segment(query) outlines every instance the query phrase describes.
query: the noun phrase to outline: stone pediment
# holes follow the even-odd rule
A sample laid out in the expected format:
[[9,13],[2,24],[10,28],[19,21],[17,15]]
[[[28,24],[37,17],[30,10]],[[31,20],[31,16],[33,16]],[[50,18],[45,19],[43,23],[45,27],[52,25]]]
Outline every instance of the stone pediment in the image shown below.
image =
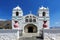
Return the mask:
[[38,18],[36,15],[32,14],[28,14],[28,15],[23,16],[25,17],[29,17]]

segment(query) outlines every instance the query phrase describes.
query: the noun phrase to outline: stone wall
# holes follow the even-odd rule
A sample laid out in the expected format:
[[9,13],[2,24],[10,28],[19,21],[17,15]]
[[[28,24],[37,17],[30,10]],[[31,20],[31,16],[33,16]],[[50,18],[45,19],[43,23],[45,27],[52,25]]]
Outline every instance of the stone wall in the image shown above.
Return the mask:
[[44,31],[44,40],[60,40],[60,29],[47,29],[45,30]]
[[18,30],[6,29],[0,29],[0,40],[17,40],[18,39],[17,36],[17,32]]

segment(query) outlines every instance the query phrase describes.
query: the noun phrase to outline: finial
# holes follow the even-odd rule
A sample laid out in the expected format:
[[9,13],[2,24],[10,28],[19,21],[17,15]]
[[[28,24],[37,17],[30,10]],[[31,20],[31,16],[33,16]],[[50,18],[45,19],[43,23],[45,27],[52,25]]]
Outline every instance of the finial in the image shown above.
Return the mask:
[[16,6],[19,7],[19,5]]
[[21,9],[18,4],[17,7],[14,9],[21,10]]
[[32,12],[33,11],[30,11],[30,15]]
[[44,9],[43,4],[40,9]]

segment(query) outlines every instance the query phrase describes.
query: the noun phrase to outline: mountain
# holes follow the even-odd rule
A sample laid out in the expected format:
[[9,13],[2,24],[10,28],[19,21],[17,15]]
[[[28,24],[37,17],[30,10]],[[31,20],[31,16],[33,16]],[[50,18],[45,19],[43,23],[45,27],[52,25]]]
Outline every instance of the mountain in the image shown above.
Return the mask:
[[12,25],[11,22],[12,24],[11,20],[8,20],[4,21],[0,21],[0,29],[12,29]]

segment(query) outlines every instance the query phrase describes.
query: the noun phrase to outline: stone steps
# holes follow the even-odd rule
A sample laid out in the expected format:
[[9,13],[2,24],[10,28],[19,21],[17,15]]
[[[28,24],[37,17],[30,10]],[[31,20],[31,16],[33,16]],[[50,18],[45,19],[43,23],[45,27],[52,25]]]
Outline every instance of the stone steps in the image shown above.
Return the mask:
[[39,34],[37,33],[25,33],[24,32],[23,37],[30,37],[35,36],[39,36]]
[[44,39],[36,38],[35,36],[33,37],[24,37],[18,39],[20,40],[42,40]]
[[41,40],[43,39],[38,39],[35,37],[23,37],[18,40]]
[[38,39],[37,36],[40,37],[38,36],[42,36],[37,33],[23,33],[22,36],[20,36],[19,40],[43,40],[39,38]]

